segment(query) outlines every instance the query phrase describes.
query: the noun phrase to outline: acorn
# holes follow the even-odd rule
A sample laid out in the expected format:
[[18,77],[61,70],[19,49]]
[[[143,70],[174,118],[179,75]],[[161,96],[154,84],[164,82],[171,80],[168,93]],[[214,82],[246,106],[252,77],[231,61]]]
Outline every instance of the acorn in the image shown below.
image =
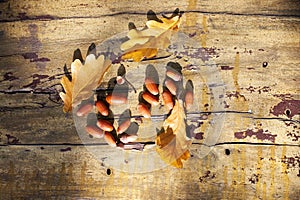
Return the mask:
[[176,85],[173,80],[169,79],[167,79],[166,81],[165,79],[165,84],[167,88],[171,93],[172,95],[176,95],[177,93],[177,89]]
[[174,104],[173,100],[172,95],[169,91],[165,90],[164,92],[163,90],[162,96],[164,103],[165,106],[170,110],[173,108]]
[[111,94],[106,96],[106,101],[111,105],[117,105],[126,104],[127,102],[127,97],[120,94]]
[[129,118],[125,120],[120,124],[119,123],[119,128],[118,126],[117,132],[118,134],[122,133],[128,129],[131,123],[130,118]]
[[182,75],[177,70],[168,68],[166,72],[166,74],[167,76],[175,81],[180,81],[182,77]]
[[190,109],[192,107],[194,99],[194,95],[192,91],[186,91],[185,98],[185,103],[186,109]]
[[116,147],[117,146],[116,141],[113,135],[109,132],[105,132],[104,134],[104,138],[107,143],[112,147]]
[[157,97],[148,92],[143,92],[142,97],[144,100],[150,104],[155,106],[159,104],[159,101]]
[[101,119],[100,118],[97,122],[97,126],[101,129],[105,131],[108,131],[109,132],[113,130],[113,126],[109,121]]
[[102,138],[104,134],[104,131],[98,127],[94,125],[87,125],[85,128],[86,132],[91,135],[95,138]]
[[87,103],[86,103],[82,105],[81,104],[78,110],[77,109],[76,115],[80,117],[84,116],[90,112],[91,112],[93,108],[93,104],[89,102]]
[[120,138],[120,141],[123,143],[128,143],[133,142],[137,140],[138,136],[134,134],[135,135],[131,135],[129,134],[123,133]]
[[118,85],[121,85],[125,83],[125,79],[121,76],[117,76],[116,79]]
[[159,92],[158,87],[158,86],[152,78],[148,77],[145,79],[145,86],[150,93],[154,95],[158,95]]
[[149,118],[151,117],[151,113],[149,108],[143,103],[139,103],[137,107],[137,108],[141,115],[145,118]]
[[192,107],[194,100],[194,89],[193,82],[190,80],[189,79],[186,83],[185,89],[186,87],[185,98],[185,103],[186,109],[190,109]]
[[103,101],[99,100],[97,100],[95,105],[96,105],[97,110],[99,111],[101,115],[106,116],[108,116],[109,112],[107,107]]

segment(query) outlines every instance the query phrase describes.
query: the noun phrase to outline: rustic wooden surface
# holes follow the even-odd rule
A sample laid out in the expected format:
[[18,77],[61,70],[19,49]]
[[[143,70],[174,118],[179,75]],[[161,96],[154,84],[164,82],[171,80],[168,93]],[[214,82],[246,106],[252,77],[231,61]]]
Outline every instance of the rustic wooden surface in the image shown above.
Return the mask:
[[[300,63],[300,8],[298,0],[239,1],[235,2],[226,0],[202,1],[193,0],[185,1],[117,1],[113,0],[97,1],[30,1],[5,0],[0,2],[0,138],[0,199],[74,199],[78,198],[97,199],[300,199],[300,193],[300,84],[298,67]],[[210,154],[201,160],[195,156],[188,160],[182,170],[169,167],[154,172],[142,174],[129,174],[104,167],[86,150],[77,134],[71,118],[65,118],[58,95],[61,90],[59,83],[65,62],[70,65],[73,50],[80,47],[84,52],[92,41],[98,44],[105,39],[117,33],[127,30],[127,22],[134,21],[139,27],[145,23],[145,11],[152,9],[158,12],[170,12],[177,7],[186,12],[182,30],[198,41],[201,46],[210,49],[211,54],[227,87],[225,92],[226,110],[226,117],[220,138]],[[104,144],[97,147],[103,150],[103,158],[111,153]],[[204,89],[201,100],[204,106],[209,100]],[[191,152],[196,151],[199,145],[194,144]],[[264,62],[268,63],[267,67],[263,67]],[[253,114],[244,113],[250,110]]]

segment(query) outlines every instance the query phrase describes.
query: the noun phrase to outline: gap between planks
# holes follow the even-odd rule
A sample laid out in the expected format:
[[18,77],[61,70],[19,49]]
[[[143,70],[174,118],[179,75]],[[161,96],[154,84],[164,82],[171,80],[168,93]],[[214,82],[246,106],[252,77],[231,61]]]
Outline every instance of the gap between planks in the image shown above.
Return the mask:
[[[89,146],[110,146],[106,143],[89,143],[85,144],[79,143],[44,143],[28,144],[30,143],[24,144],[0,144],[0,147],[26,147],[45,146],[53,146],[51,147],[60,146],[74,146],[78,147]],[[295,144],[290,144],[272,143],[268,143],[248,142],[223,142],[221,143],[217,143],[213,145],[209,145],[198,143],[192,143],[193,146],[201,146],[214,147],[218,146],[235,145],[240,145],[259,146],[274,146],[293,147],[300,147],[300,143],[299,145]],[[141,143],[144,144],[154,144],[154,142],[147,142],[145,143]]]
[[[21,22],[28,21],[46,21],[59,20],[80,19],[97,19],[103,17],[111,17],[125,15],[139,15],[144,16],[147,14],[144,12],[137,12],[131,11],[127,12],[123,11],[124,12],[118,12],[114,13],[95,16],[82,16],[62,17],[48,15],[44,16],[29,16],[25,19],[0,19],[0,23],[13,22],[18,22],[23,21]],[[209,15],[217,15],[238,16],[259,17],[275,17],[279,18],[296,19],[300,19],[300,15],[296,14],[284,14],[280,15],[276,14],[253,13],[243,13],[223,12],[212,12],[197,10],[191,10],[187,11],[184,11],[184,13],[193,13]],[[159,15],[164,14],[170,14],[174,12],[172,11],[168,11],[164,12],[158,12],[155,14]]]

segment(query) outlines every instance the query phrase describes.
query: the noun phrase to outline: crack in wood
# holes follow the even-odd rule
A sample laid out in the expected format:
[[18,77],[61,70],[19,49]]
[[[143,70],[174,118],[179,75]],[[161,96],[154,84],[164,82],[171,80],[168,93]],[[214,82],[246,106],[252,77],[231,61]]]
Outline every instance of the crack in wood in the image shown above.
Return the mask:
[[[27,16],[23,17],[17,16],[13,19],[0,19],[0,23],[12,22],[25,21],[32,21],[36,20],[43,21],[62,20],[77,19],[96,19],[104,17],[112,17],[122,15],[140,15],[144,16],[145,12],[128,11],[124,11],[122,12],[117,12],[109,14],[100,15],[94,16],[79,16],[65,17],[61,17],[53,15],[47,15]],[[288,18],[292,18],[299,19],[300,15],[298,14],[282,14],[280,15],[276,14],[254,13],[245,13],[223,12],[211,12],[199,10],[189,10],[183,12],[188,13],[194,13],[212,15],[219,15],[238,16],[242,16],[263,17],[267,17]],[[157,12],[158,15],[165,14],[169,14],[174,12],[172,11],[167,11],[165,12]]]
[[[77,147],[86,146],[108,146],[108,144],[106,143],[88,143],[84,144],[80,143],[34,143],[15,143],[10,144],[0,144],[0,147],[8,147],[17,146],[21,147],[48,146],[53,146],[51,147],[60,146],[79,146]],[[192,145],[206,146],[209,147],[223,146],[230,145],[248,145],[271,146],[276,146],[295,147],[300,147],[300,145],[294,144],[271,143],[244,142],[224,142],[220,143],[217,143],[213,145],[207,145],[203,143],[192,143]],[[155,144],[155,142],[139,142],[142,144],[146,145],[150,144],[149,145]]]

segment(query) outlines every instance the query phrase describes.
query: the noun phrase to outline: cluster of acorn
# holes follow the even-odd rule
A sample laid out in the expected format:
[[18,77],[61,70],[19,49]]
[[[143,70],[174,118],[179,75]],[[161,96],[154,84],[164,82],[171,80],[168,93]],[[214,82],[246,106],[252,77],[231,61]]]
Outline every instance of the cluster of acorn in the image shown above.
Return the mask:
[[97,98],[96,102],[88,101],[80,105],[76,113],[77,116],[85,116],[93,110],[95,105],[98,112],[97,115],[97,121],[95,122],[92,120],[87,120],[87,125],[85,128],[86,132],[95,138],[100,138],[104,137],[105,140],[110,146],[115,147],[117,146],[124,149],[140,148],[139,145],[134,145],[130,143],[134,142],[137,138],[138,126],[136,122],[131,122],[131,111],[127,108],[119,117],[117,130],[113,127],[115,117],[110,108],[111,105],[119,105],[127,103],[128,93],[130,83],[126,80],[125,75],[125,68],[122,64],[118,69],[117,76],[109,80],[107,88],[104,89],[100,87],[101,88],[96,89]]
[[193,104],[194,98],[194,88],[193,84],[191,80],[186,81],[185,89],[183,86],[182,73],[182,68],[178,63],[174,62],[170,62],[167,64],[166,71],[166,76],[164,81],[162,97],[163,97],[164,105],[171,111],[174,105],[174,100],[175,98],[179,99],[183,99],[185,103],[185,107],[186,109],[190,109]]
[[[124,149],[143,149],[143,144],[134,142],[139,138],[137,134],[139,125],[137,123],[131,121],[131,111],[127,108],[118,118],[118,127],[116,130],[113,125],[115,117],[110,108],[111,105],[117,105],[126,104],[128,96],[129,86],[132,86],[125,76],[126,71],[122,63],[118,70],[117,75],[109,80],[107,88],[103,89],[99,88],[96,90],[97,98],[96,103],[89,101],[81,104],[76,112],[77,116],[85,116],[96,107],[98,112],[96,122],[89,121],[85,129],[87,133],[96,138],[104,138],[109,145],[113,147],[118,147]],[[182,68],[177,62],[169,62],[166,67],[166,72],[161,94],[162,96],[163,104],[169,112],[172,110],[176,99],[182,99],[185,103],[185,108],[190,109],[193,104],[194,94],[194,87],[192,81],[188,80],[184,89],[183,85]],[[137,107],[140,114],[145,118],[151,118],[151,107],[159,105],[159,97],[160,93],[159,88],[159,77],[157,72],[153,65],[148,65],[146,69],[145,79],[143,87],[143,91],[139,93],[139,103]]]
[[159,77],[157,72],[153,65],[149,65],[146,67],[145,82],[144,80],[143,90],[139,95],[139,103],[137,107],[138,110],[141,115],[145,118],[150,118],[151,116],[151,107],[159,105],[159,87],[158,89],[159,83]]
[[[162,97],[164,106],[166,107],[168,111],[171,111],[174,105],[175,98],[184,98],[186,109],[190,109],[193,104],[194,94],[194,87],[192,81],[188,80],[186,84],[185,91],[182,83],[182,67],[178,63],[174,62],[169,62],[166,67],[166,74],[165,79],[163,83],[163,88]],[[146,69],[146,75],[144,83],[143,91],[139,94],[139,103],[137,108],[144,118],[151,118],[151,107],[159,105],[159,80],[157,72],[152,65],[148,65]]]

